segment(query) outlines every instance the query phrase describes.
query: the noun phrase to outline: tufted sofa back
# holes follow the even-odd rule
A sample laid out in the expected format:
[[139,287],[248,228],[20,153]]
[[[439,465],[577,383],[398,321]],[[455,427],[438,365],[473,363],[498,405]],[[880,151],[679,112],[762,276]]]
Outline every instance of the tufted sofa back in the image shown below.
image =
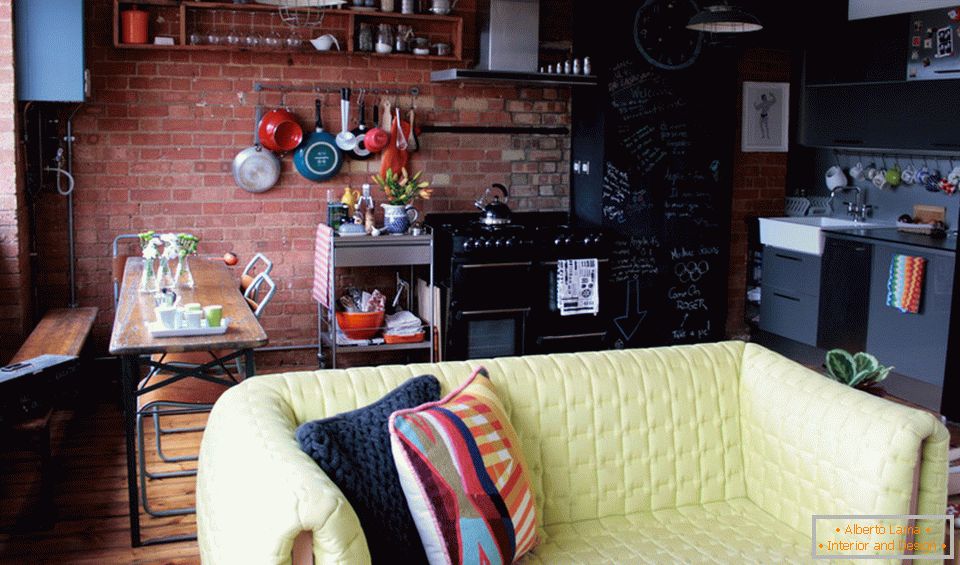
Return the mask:
[[475,365],[486,365],[522,442],[544,525],[705,503],[745,496],[744,465],[741,449],[738,392],[739,375],[744,346],[740,341],[695,346],[512,358],[494,360],[319,371],[258,377],[243,384],[248,393],[270,397],[284,406],[283,417],[291,429],[302,423],[369,404],[411,376],[433,373],[441,381],[444,394],[466,379]]

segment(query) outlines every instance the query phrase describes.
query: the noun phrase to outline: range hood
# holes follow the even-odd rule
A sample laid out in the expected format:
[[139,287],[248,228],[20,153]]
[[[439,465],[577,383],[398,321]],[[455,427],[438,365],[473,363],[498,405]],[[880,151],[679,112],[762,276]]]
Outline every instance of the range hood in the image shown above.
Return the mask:
[[482,21],[480,37],[480,62],[474,69],[449,69],[431,72],[432,82],[444,82],[448,81],[498,83],[506,82],[539,85],[597,85],[596,76],[544,73],[538,72],[539,46],[539,0],[490,0],[490,9]]

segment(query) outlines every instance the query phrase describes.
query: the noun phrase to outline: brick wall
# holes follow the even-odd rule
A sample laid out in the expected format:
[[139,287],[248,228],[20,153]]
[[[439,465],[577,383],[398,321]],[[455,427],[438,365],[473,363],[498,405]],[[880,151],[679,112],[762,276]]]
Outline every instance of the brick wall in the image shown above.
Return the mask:
[[17,165],[17,137],[12,24],[12,1],[2,0],[0,4],[0,364],[5,364],[18,348],[31,324],[29,291],[30,287],[30,278],[28,240],[28,228],[21,177]]
[[[81,304],[101,307],[93,338],[104,350],[112,321],[109,245],[114,235],[147,229],[192,231],[201,237],[201,254],[219,254],[231,249],[241,256],[241,266],[254,252],[263,251],[276,262],[275,277],[281,287],[263,322],[273,345],[315,343],[316,314],[310,296],[314,227],[324,216],[326,188],[359,187],[379,165],[378,161],[349,161],[335,181],[316,185],[299,177],[289,157],[284,159],[282,179],[272,191],[254,196],[236,188],[229,167],[236,152],[250,144],[256,95],[252,91],[255,81],[278,81],[308,85],[419,87],[418,122],[429,124],[498,125],[569,125],[569,92],[564,89],[430,84],[429,71],[449,67],[449,63],[339,55],[120,49],[111,47],[112,2],[105,0],[87,2],[88,62],[93,78],[93,97],[75,119],[76,218],[79,296]],[[423,149],[413,157],[412,168],[423,171],[436,190],[434,199],[416,205],[429,211],[470,210],[473,199],[494,181],[512,185],[515,210],[565,210],[568,206],[569,138],[564,136],[430,134],[421,137]],[[63,204],[50,194],[44,205],[50,219],[37,238],[54,242],[62,231]],[[475,1],[462,0],[457,11],[465,15],[465,52],[476,55]],[[287,100],[306,126],[312,122],[313,94],[288,95]],[[63,280],[46,276],[41,294],[52,307],[62,295]],[[339,129],[338,95],[325,95],[327,126]],[[63,271],[62,262],[50,256],[41,261],[45,275]],[[269,105],[279,104],[279,96],[272,94],[263,99]],[[410,96],[400,96],[402,107],[410,107]]]
[[[729,337],[744,337],[748,331],[744,318],[747,266],[747,226],[745,220],[752,216],[774,216],[783,214],[786,191],[787,153],[744,153],[740,151],[740,132],[738,126],[734,163],[733,196],[731,226],[731,248],[730,259],[727,333]],[[790,80],[791,66],[789,53],[785,51],[754,48],[745,51],[738,64],[738,93],[737,108],[739,125],[742,111],[742,81],[786,82]]]

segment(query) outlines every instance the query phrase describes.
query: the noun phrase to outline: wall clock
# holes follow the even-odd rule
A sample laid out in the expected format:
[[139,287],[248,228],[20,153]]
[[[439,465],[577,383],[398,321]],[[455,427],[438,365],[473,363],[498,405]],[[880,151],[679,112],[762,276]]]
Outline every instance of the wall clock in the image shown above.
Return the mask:
[[677,70],[687,68],[695,62],[701,50],[702,44],[702,32],[686,29],[687,22],[700,10],[693,0],[646,0],[636,13],[634,25],[634,38],[638,50],[649,63],[658,68],[668,70]]

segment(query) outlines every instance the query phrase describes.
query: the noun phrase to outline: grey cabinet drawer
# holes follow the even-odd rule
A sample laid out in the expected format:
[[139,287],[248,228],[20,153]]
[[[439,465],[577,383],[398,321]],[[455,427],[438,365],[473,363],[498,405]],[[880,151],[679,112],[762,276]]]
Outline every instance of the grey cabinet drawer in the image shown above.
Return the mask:
[[760,328],[765,331],[810,345],[816,346],[819,300],[816,296],[800,293],[793,293],[789,291],[772,287],[765,283],[762,290],[760,312]]
[[765,245],[764,250],[762,275],[764,285],[786,291],[791,295],[804,294],[815,296],[819,296],[820,282],[821,258],[818,256],[794,252]]

